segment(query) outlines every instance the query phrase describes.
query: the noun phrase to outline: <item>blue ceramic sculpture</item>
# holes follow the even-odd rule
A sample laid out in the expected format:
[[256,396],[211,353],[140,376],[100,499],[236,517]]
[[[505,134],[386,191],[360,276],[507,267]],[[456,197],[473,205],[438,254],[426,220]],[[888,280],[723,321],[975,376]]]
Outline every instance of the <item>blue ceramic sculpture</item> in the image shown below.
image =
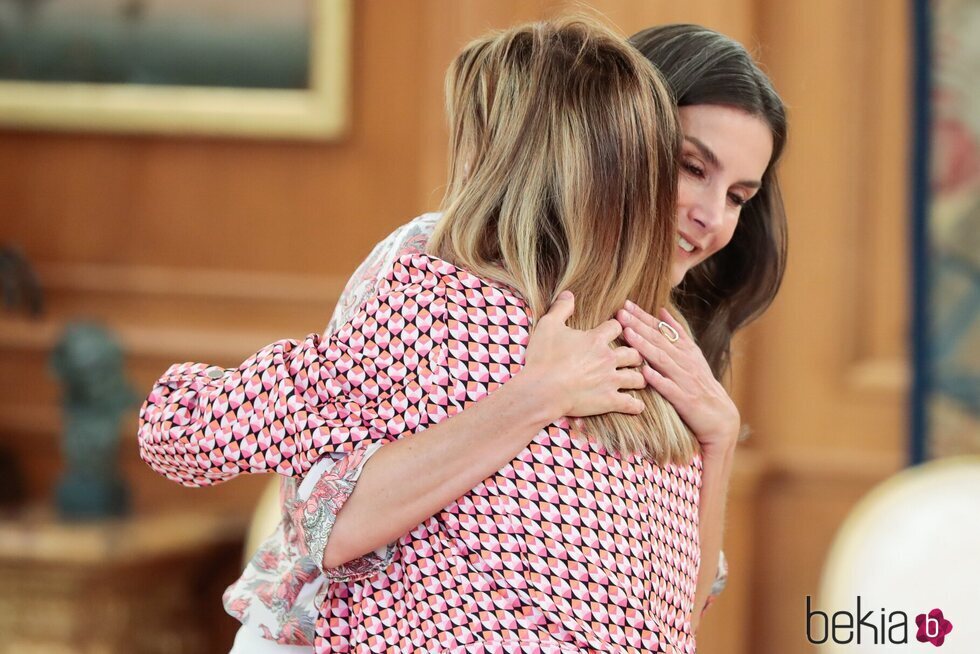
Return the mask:
[[106,329],[94,324],[76,323],[68,326],[52,354],[51,365],[63,388],[64,429],[62,443],[66,469],[57,486],[56,501],[60,514],[67,519],[88,519],[123,515],[128,511],[129,495],[118,465],[120,422],[122,415],[137,403],[137,395],[124,377],[122,349]]

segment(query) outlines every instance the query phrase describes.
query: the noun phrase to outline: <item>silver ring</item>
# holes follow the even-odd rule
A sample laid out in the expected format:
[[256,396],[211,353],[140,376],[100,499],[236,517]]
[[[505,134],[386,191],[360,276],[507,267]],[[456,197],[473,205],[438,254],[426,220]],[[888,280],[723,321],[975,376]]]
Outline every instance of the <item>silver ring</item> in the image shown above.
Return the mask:
[[663,321],[659,321],[657,327],[660,332],[671,342],[676,342],[679,340],[680,336],[676,330],[669,324]]

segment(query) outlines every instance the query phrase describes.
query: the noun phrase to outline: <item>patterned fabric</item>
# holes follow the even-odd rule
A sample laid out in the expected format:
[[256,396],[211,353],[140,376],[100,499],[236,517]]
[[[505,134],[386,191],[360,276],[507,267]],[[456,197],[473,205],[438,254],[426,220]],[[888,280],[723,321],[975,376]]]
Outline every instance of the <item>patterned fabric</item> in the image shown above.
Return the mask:
[[913,328],[924,336],[917,364],[922,397],[916,392],[913,400],[925,414],[924,443],[914,448],[926,459],[980,453],[980,0],[936,0],[927,4],[935,19],[931,21],[933,48],[920,56],[932,56],[930,95],[918,100],[929,103],[931,125],[922,125],[919,129],[928,129],[930,164],[925,170],[929,192],[923,218],[928,238],[922,252],[923,280],[920,303],[924,320],[913,320]]
[[[695,652],[695,641],[688,631],[699,565],[698,515],[701,457],[686,466],[657,466],[640,455],[616,456],[580,434],[573,435],[564,419],[542,431],[510,464],[398,540],[390,565],[382,573],[354,581],[327,584],[316,626],[316,652],[425,651],[554,651]],[[248,471],[303,476],[320,456],[360,450],[407,435],[441,421],[486,396],[521,368],[530,320],[522,300],[510,291],[432,257],[411,255],[400,258],[373,297],[327,341],[312,333],[304,342],[282,341],[266,347],[235,370],[206,372],[200,364],[173,367],[154,388],[140,410],[140,456],[157,471],[188,486],[210,485]]]
[[727,560],[723,550],[719,552],[719,558],[717,570],[712,585],[706,598],[705,603],[701,610],[702,617],[709,607],[713,604],[724,589],[727,583],[729,573]]
[[[315,602],[326,580],[347,581],[369,575],[386,567],[394,553],[393,547],[389,545],[313,577],[307,587],[295,588],[293,580],[309,578],[310,570],[319,570],[326,543],[340,509],[349,497],[365,463],[379,446],[360,452],[358,456],[343,454],[325,456],[307,474],[301,490],[295,477],[282,477],[280,485],[282,520],[274,532],[261,546],[246,567],[241,577],[226,590],[223,599],[225,609],[229,614],[279,643],[296,645],[311,644],[314,637],[313,625],[318,614]],[[352,317],[356,309],[377,292],[379,283],[398,256],[423,250],[441,214],[429,213],[418,217],[397,229],[374,248],[347,283],[324,333],[326,339]],[[311,496],[329,499],[317,507],[302,512],[302,519],[294,506],[300,499],[307,508]]]
[[286,478],[290,483],[281,485],[283,517],[272,536],[263,542],[239,579],[225,591],[222,603],[229,614],[262,634],[266,639],[293,645],[313,645],[317,598],[328,581],[359,579],[387,566],[394,552],[390,547],[382,548],[336,568],[321,570],[320,565],[327,538],[342,505],[350,495],[366,460],[381,444],[336,459],[328,456],[316,462],[301,486],[292,478]]
[[332,334],[352,317],[357,309],[369,298],[377,293],[379,283],[392,268],[396,260],[406,254],[424,252],[441,214],[434,212],[424,214],[401,226],[377,245],[357,269],[347,284],[331,319],[326,328],[325,333]]

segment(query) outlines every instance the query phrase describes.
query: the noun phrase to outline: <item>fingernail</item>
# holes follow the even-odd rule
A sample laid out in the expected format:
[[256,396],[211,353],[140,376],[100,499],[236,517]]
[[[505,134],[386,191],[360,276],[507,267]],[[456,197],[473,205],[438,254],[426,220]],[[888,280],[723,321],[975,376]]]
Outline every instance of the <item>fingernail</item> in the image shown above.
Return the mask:
[[563,290],[559,295],[558,298],[561,299],[569,299],[573,296],[572,295],[571,291],[567,290]]
[[626,308],[630,310],[634,310],[635,306],[633,302],[629,300],[627,300],[625,304]]

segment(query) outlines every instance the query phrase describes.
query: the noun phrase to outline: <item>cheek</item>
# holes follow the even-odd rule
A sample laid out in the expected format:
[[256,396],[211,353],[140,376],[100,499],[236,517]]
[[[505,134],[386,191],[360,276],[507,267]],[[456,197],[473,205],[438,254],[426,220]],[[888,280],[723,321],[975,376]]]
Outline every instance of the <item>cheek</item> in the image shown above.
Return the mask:
[[687,175],[680,174],[678,178],[677,189],[677,200],[676,205],[678,209],[685,208],[691,205],[696,194],[697,189],[695,185]]
[[726,219],[721,229],[718,231],[716,240],[714,244],[714,254],[728,245],[731,241],[738,223],[738,217],[734,216]]

